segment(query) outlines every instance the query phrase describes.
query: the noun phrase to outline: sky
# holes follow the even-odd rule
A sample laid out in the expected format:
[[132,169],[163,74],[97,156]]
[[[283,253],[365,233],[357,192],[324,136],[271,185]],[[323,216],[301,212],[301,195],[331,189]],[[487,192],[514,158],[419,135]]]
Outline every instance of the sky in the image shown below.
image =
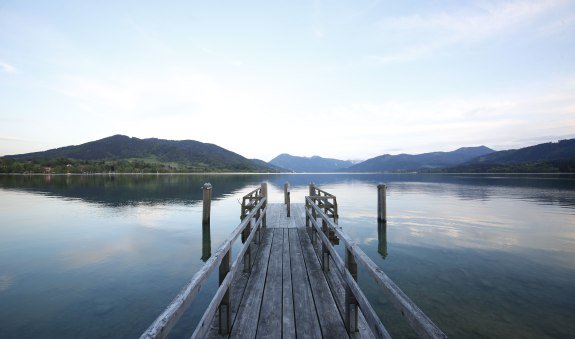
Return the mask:
[[575,137],[575,1],[556,0],[478,1],[136,1],[66,1],[0,0],[0,156],[38,151],[88,142],[117,134],[140,138],[189,139],[215,144],[250,158],[269,160],[281,153],[361,160],[384,154],[415,153],[453,150],[460,147],[484,145],[499,150],[514,148]]

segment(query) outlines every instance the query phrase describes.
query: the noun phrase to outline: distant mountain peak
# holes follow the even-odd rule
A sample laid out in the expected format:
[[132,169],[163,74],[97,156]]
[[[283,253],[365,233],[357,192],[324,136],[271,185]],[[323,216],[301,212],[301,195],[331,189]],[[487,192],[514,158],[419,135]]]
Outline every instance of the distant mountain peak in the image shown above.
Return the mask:
[[284,153],[283,153],[268,162],[269,164],[297,172],[335,172],[349,167],[353,165],[353,162],[349,161],[345,161],[337,159],[325,158],[315,155],[311,157],[294,156]]

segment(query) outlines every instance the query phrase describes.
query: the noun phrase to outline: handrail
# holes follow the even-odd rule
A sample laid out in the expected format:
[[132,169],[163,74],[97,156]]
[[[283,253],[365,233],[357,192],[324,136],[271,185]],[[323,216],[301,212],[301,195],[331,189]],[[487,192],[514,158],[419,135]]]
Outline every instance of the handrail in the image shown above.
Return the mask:
[[240,219],[243,220],[249,211],[250,211],[257,205],[260,200],[264,195],[262,191],[262,187],[259,187],[248,193],[242,197],[241,210],[241,212]]
[[[267,198],[261,195],[258,202],[224,241],[214,253],[205,263],[199,271],[194,274],[190,281],[179,293],[167,307],[155,320],[141,336],[140,339],[149,338],[165,338],[170,331],[197,295],[210,275],[216,267],[221,266],[223,259],[229,260],[232,245],[240,234],[245,230],[247,226],[252,226],[252,220],[255,215],[257,219],[240,252],[240,254],[225,277],[220,283],[216,296],[208,308],[206,313],[211,310],[212,304],[218,297],[218,306],[230,285],[237,268],[239,261],[250,248],[250,244],[263,221],[267,212]],[[206,320],[204,316],[196,329],[209,324],[210,323],[201,322]],[[260,189],[255,189],[252,193]]]
[[[383,325],[357,283],[339,255],[332,246],[325,246],[331,256],[336,266],[337,271],[347,286],[348,286],[360,307],[373,334],[378,338],[392,338]],[[331,243],[322,230],[316,219],[310,219],[312,224],[324,245]],[[311,213],[308,210],[307,213]]]
[[[256,235],[262,222],[267,212],[266,208],[259,218],[258,218],[238,256],[232,265],[213,298],[197,326],[191,338],[203,338],[205,337],[216,312],[229,288],[236,274],[240,263],[242,259],[246,259],[244,256],[249,249],[250,244]],[[232,312],[228,308],[227,312]],[[251,262],[251,255],[249,258]],[[261,201],[263,203],[265,199]]]
[[336,198],[334,197],[336,196],[319,188],[313,184],[311,184],[310,187],[310,196],[320,196],[323,194],[324,196]]
[[[401,289],[365,254],[358,245],[354,243],[348,235],[342,231],[340,227],[315,203],[314,197],[306,197],[306,220],[310,220],[314,229],[322,241],[324,249],[326,249],[332,257],[338,272],[346,283],[353,294],[365,316],[372,331],[380,331],[378,323],[381,324],[379,318],[373,319],[371,306],[365,305],[362,301],[365,297],[350,274],[339,255],[331,245],[329,240],[324,233],[325,228],[332,230],[343,243],[346,249],[346,254],[351,256],[353,261],[359,262],[376,282],[385,291],[396,308],[401,311],[401,314],[406,317],[408,323],[415,331],[419,336],[426,338],[448,338]],[[328,227],[321,227],[315,218],[316,216],[322,219],[322,223]]]

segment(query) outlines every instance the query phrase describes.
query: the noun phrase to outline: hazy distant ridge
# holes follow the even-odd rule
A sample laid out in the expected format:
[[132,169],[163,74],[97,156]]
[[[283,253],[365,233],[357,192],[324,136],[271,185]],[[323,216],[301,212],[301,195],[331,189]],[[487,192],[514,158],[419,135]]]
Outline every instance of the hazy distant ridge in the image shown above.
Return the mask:
[[495,151],[485,146],[480,146],[476,147],[465,147],[449,152],[433,152],[413,155],[407,154],[391,155],[387,154],[372,158],[348,168],[345,170],[351,172],[386,172],[409,171],[416,171],[421,169],[438,168],[443,168],[457,165],[468,161],[474,158],[494,152]]
[[323,158],[319,156],[305,157],[288,155],[284,153],[279,155],[273,159],[269,161],[269,164],[287,169],[287,170],[297,172],[332,172],[348,168],[353,165],[353,161],[346,161],[328,158]]

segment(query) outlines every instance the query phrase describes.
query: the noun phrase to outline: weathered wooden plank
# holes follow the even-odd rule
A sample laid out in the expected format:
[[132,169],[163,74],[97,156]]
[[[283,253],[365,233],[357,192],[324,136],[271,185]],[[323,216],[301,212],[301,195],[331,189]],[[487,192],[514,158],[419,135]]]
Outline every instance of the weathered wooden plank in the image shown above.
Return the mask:
[[273,238],[266,276],[262,302],[259,317],[256,336],[258,338],[281,338],[282,334],[282,291],[282,278],[283,270],[282,266],[283,242],[283,229],[277,228],[273,230]]
[[230,338],[254,338],[256,334],[257,325],[264,288],[265,280],[273,237],[273,231],[269,229],[262,229],[263,233],[261,248],[256,259],[250,276],[248,280],[247,286],[240,304],[236,318],[232,328]]
[[282,229],[284,237],[283,241],[282,260],[282,338],[285,339],[296,338],[295,320],[294,311],[294,298],[292,284],[291,264],[290,255],[289,229]]
[[322,335],[327,338],[348,338],[342,318],[337,311],[337,307],[333,298],[319,262],[305,230],[298,227],[303,255],[310,283],[310,285],[320,324]]
[[281,204],[268,204],[268,211],[269,215],[268,219],[268,223],[267,227],[270,228],[283,228],[286,226],[282,223],[282,219],[281,215],[284,214],[285,205]]
[[292,212],[293,226],[296,227],[304,227],[305,225],[305,211],[304,204],[299,203],[296,203],[292,204]]
[[311,291],[303,257],[299,235],[297,229],[288,229],[290,248],[290,255],[292,279],[293,297],[296,330],[297,337],[304,338],[320,338],[322,334],[320,328]]

